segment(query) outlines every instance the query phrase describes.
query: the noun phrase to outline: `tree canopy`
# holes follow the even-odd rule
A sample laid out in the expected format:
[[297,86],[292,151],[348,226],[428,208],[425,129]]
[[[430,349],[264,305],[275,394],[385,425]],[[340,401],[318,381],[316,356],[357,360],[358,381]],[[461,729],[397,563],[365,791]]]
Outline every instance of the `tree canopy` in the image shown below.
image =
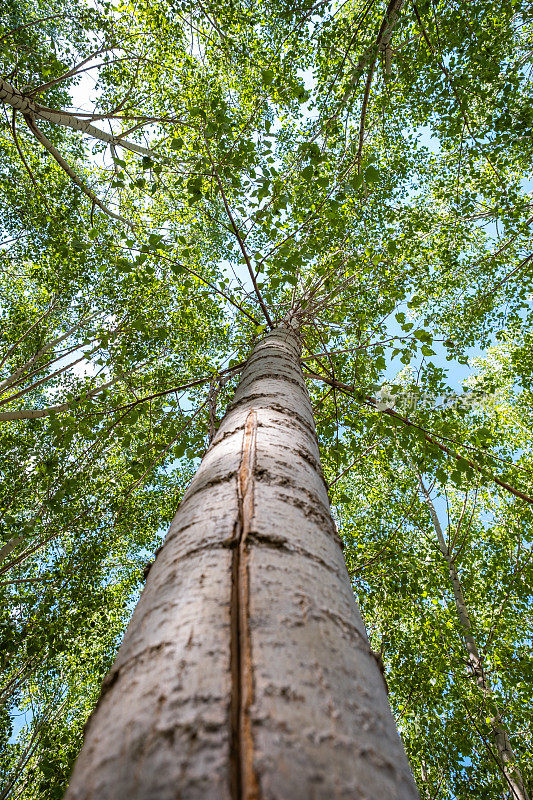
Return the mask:
[[[234,391],[239,372],[255,341],[293,310],[302,319],[302,363],[314,407],[325,475],[352,582],[375,649],[383,660],[390,700],[423,798],[513,798],[494,738],[501,722],[526,786],[533,787],[531,611],[533,470],[532,317],[533,7],[524,2],[433,0],[263,2],[259,0],[162,0],[158,2],[5,0],[0,13],[1,193],[0,300],[0,561],[1,637],[0,798],[62,798],[86,722],[157,547]],[[451,575],[460,584],[465,612],[460,609]]]

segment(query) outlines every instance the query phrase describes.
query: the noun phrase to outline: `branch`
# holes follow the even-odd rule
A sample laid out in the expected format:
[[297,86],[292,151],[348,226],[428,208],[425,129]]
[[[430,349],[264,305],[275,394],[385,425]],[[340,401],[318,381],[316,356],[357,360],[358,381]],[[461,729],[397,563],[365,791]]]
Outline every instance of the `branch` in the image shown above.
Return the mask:
[[[390,409],[383,409],[382,413],[397,419],[405,425],[413,428],[419,430],[427,441],[448,455],[460,462],[465,462],[475,470],[481,474],[487,476],[487,472],[477,464],[447,447],[434,439],[433,436],[438,436],[438,434],[429,435],[427,431],[421,426],[405,417]],[[308,373],[314,378],[322,381],[329,385],[340,389],[370,406],[376,408],[377,404],[375,400],[370,396],[357,397],[356,390],[352,386],[314,372],[309,367],[305,366]],[[501,487],[520,499],[533,505],[533,498],[526,494],[518,490],[489,473],[488,477]]]
[[12,536],[0,549],[0,563],[4,561],[19,544],[24,540],[24,536]]
[[[27,369],[28,369],[44,354],[58,345],[66,339],[77,329],[88,320],[82,319],[60,336],[44,345],[28,360],[15,370],[16,371],[0,382],[0,392],[5,389],[14,385]],[[26,379],[31,376],[26,376]],[[30,374],[35,374],[35,370],[34,372]]]
[[[187,383],[164,390],[135,400],[129,403],[113,408],[112,412],[120,411],[126,409],[130,409],[142,403],[174,393],[198,386],[202,385],[215,379],[219,379],[226,374],[229,378],[233,372],[237,372],[244,367],[245,362],[241,362],[231,367],[226,369],[214,375],[210,375],[203,378],[195,379]],[[105,414],[110,412],[97,412],[89,412],[87,416],[98,414]]]
[[[35,382],[29,386],[22,389],[16,393],[6,398],[0,399],[0,405],[5,405],[26,394],[34,390],[41,385],[85,360],[99,350],[102,346],[100,338],[91,350],[83,353],[79,358],[72,362],[63,365],[58,369]],[[75,346],[70,352],[79,350],[79,346]],[[15,384],[11,384],[9,389],[14,388]],[[62,358],[57,358],[53,361],[60,361]],[[20,379],[17,384],[22,383]],[[35,372],[43,371],[40,369]]]
[[23,409],[12,411],[0,412],[0,421],[11,421],[25,419],[33,419],[42,418],[57,413],[68,410],[82,401],[91,399],[118,381],[122,379],[121,377],[116,377],[111,380],[88,392],[84,397],[80,396],[64,403],[40,409]]
[[374,44],[370,46],[360,58],[353,72],[352,79],[348,88],[343,98],[343,103],[347,100],[352,89],[360,73],[369,65],[372,72],[379,52],[386,49],[391,39],[394,28],[397,23],[401,9],[406,0],[390,0],[383,19]]
[[382,440],[380,439],[376,441],[361,453],[340,473],[329,483],[329,488],[330,488],[349,472],[359,461],[372,451],[380,444]]
[[227,215],[236,237],[247,266],[257,299],[269,326],[272,329],[274,325],[266,307],[257,283],[254,271],[243,241],[230,209],[218,172],[214,164],[209,148],[208,153],[214,175],[221,194]]
[[52,213],[45,199],[41,193],[33,173],[25,157],[20,144],[19,141],[16,129],[16,112],[13,108],[12,119],[12,123],[11,128],[14,142],[20,158],[24,166],[30,177],[32,183],[37,194],[42,200],[45,207],[51,215]]
[[377,57],[377,53],[370,67],[365,87],[362,104],[360,121],[357,154],[356,153],[357,172],[360,173],[361,167],[361,161],[363,145],[366,113],[368,105],[369,96],[373,78]]
[[[356,159],[357,165],[357,172],[360,173],[365,124],[365,120],[370,92],[377,59],[379,51],[384,51],[390,54],[389,45],[394,27],[399,17],[399,13],[405,0],[391,0],[388,7],[377,38],[375,48],[375,53],[370,65],[364,92],[361,112],[358,147]],[[363,68],[358,65],[358,69]]]
[[[158,253],[158,258],[162,258],[162,259],[178,265],[189,273],[193,275],[226,299],[233,306],[247,317],[258,327],[259,322],[235,300],[230,297],[222,290],[194,270],[179,262],[177,260],[165,255]],[[135,250],[135,247],[130,249]]]
[[32,554],[43,547],[66,530],[89,512],[87,511],[83,511],[72,519],[69,523],[42,540],[33,545],[30,546],[6,565],[0,568],[0,575],[4,574],[14,567],[24,562]]
[[[0,77],[0,102],[9,105],[16,111],[20,112],[24,117],[28,116],[85,133],[98,140],[118,146],[144,156],[152,156],[153,152],[149,149],[123,139],[117,136],[98,129],[87,121],[81,119],[75,115],[64,111],[58,111],[36,103],[29,95],[19,92],[7,81]],[[47,84],[42,87],[38,87],[36,91],[46,88]]]
[[107,215],[119,221],[134,230],[135,226],[129,221],[109,209],[96,195],[90,188],[86,186],[55,147],[35,124],[30,115],[23,115],[28,126],[37,139],[56,161],[69,177],[93,203],[98,207]]
[[13,354],[15,350],[18,346],[24,339],[40,322],[48,316],[55,307],[59,301],[58,298],[19,338],[14,343],[8,350],[5,355],[0,362],[0,368],[4,365],[8,358]]

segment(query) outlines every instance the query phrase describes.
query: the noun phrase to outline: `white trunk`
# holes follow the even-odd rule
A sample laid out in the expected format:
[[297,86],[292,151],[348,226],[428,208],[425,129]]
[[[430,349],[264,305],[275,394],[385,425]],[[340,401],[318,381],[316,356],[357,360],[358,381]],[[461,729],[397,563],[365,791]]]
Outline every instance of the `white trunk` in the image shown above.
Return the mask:
[[494,743],[505,782],[513,800],[529,800],[529,795],[515,757],[508,734],[498,709],[494,702],[492,690],[490,682],[484,671],[482,659],[474,636],[469,612],[466,603],[463,590],[455,564],[445,539],[435,507],[419,473],[417,473],[419,481],[435,530],[441,552],[447,564],[450,583],[454,596],[457,615],[460,624],[464,646],[467,652],[471,674],[484,697],[496,710],[489,719]]
[[257,800],[414,800],[418,796],[388,703],[384,681],[373,655],[356,605],[330,509],[322,473],[312,411],[299,364],[299,340],[292,328],[277,328],[257,345],[246,365],[235,397],[177,512],[164,545],[156,559],[96,709],[87,726],[85,744],[78,759],[67,795],[68,800]]

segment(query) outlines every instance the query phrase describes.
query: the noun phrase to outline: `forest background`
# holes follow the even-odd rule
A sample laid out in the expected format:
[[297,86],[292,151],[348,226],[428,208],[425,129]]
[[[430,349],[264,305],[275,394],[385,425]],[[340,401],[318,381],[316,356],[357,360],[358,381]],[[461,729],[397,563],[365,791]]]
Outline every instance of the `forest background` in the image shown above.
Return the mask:
[[[302,365],[315,412],[324,472],[353,587],[375,652],[383,662],[389,697],[422,798],[526,798],[533,782],[531,612],[533,363],[532,302],[533,8],[526,2],[379,2],[277,1],[48,2],[4,0],[0,15],[1,286],[0,375],[0,559],[1,637],[0,798],[62,798],[82,734],[165,529],[218,425],[252,345],[291,310],[302,318]],[[501,752],[510,745],[513,779]]]

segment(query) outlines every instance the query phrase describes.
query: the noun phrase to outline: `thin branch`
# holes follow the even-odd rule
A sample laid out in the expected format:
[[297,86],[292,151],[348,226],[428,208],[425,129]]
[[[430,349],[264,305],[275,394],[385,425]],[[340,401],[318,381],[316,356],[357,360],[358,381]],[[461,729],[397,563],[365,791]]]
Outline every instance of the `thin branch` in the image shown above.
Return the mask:
[[[180,267],[196,277],[223,297],[240,312],[242,313],[257,326],[260,325],[258,321],[235,300],[214,284],[202,276],[198,272],[178,261],[177,260],[159,253],[158,257],[171,263],[179,265]],[[130,249],[135,250],[135,247]]]
[[59,165],[66,173],[75,185],[77,185],[86,196],[90,198],[94,205],[98,206],[105,214],[119,221],[134,230],[135,228],[134,224],[109,209],[96,195],[90,188],[86,186],[55,147],[35,124],[30,116],[24,114],[24,118],[29,128],[37,139],[56,161]]
[[16,371],[0,382],[0,392],[6,388],[13,386],[24,372],[32,366],[42,355],[58,345],[66,339],[85,322],[90,320],[91,316],[87,320],[83,319],[79,321],[62,335],[44,345],[28,360],[15,370]]
[[68,15],[64,14],[56,14],[36,19],[24,25],[21,25],[8,31],[0,36],[0,39],[6,38],[21,30],[23,30],[34,25],[54,19],[63,18],[68,18]]
[[339,474],[329,483],[329,488],[330,488],[349,472],[356,464],[360,462],[363,458],[377,447],[381,443],[382,439],[379,439],[361,453]]
[[[492,474],[487,472],[477,464],[469,459],[457,453],[434,439],[433,436],[438,436],[438,434],[429,435],[425,428],[413,422],[407,418],[390,409],[383,409],[382,413],[397,419],[405,425],[413,428],[419,430],[427,441],[459,462],[464,462],[485,477],[488,477],[498,485],[520,499],[533,505],[533,497],[530,496],[502,481]],[[322,381],[332,386],[334,385],[356,399],[364,402],[374,408],[377,406],[375,399],[370,396],[358,397],[355,388],[341,382],[314,372],[309,367],[305,366],[308,373],[314,378]]]
[[[76,397],[71,401],[67,401],[63,403],[43,408],[23,409],[12,411],[0,412],[0,421],[12,421],[26,419],[38,419],[69,410],[76,405],[83,401],[90,400],[108,388],[122,379],[121,375],[91,390],[84,396]],[[47,378],[42,380],[48,380],[48,376]]]
[[46,199],[42,194],[37,183],[34,175],[26,159],[19,141],[16,129],[16,112],[13,108],[12,119],[12,123],[11,128],[14,142],[20,158],[24,166],[30,177],[32,183],[37,194],[41,199],[45,207],[50,215],[52,213],[46,201]]
[[356,156],[357,168],[357,172],[360,173],[361,167],[361,161],[364,136],[366,114],[371,87],[377,58],[377,53],[371,64],[365,86],[362,104],[358,140],[358,147]]
[[15,350],[18,346],[24,339],[40,322],[48,316],[55,307],[59,301],[58,298],[19,338],[14,343],[8,350],[5,355],[0,362],[0,369],[1,369],[9,357],[13,354]]
[[[40,85],[28,92],[27,96],[33,99],[37,94],[42,92],[65,80],[78,74],[83,66],[99,55],[114,49],[113,47],[103,47],[88,56],[76,65],[66,72],[46,83]],[[102,65],[94,65],[98,67]]]
[[246,362],[241,362],[216,374],[193,380],[187,383],[176,386],[135,400],[130,403],[125,404],[121,406],[114,407],[111,412],[100,411],[90,412],[86,416],[91,416],[97,414],[105,414],[127,409],[131,409],[140,404],[170,394],[179,392],[191,388],[202,385],[215,379],[218,379],[225,375],[229,377],[243,368]]
[[225,194],[221,180],[212,158],[209,148],[208,153],[214,175],[221,194],[226,212],[231,225],[246,263],[248,270],[254,289],[257,299],[269,326],[272,329],[274,325],[267,309],[256,281],[256,277],[238,227],[235,222]]

